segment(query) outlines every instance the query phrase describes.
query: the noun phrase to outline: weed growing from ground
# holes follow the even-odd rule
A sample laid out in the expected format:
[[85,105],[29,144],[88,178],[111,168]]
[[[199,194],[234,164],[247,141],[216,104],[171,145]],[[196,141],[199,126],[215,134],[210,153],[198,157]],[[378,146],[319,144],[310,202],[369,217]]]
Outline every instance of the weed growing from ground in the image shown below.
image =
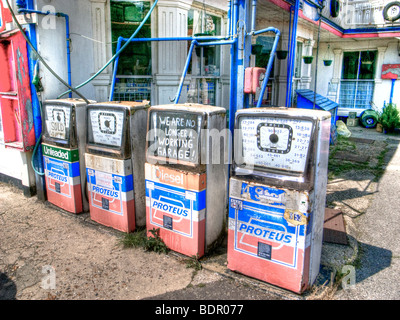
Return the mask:
[[147,236],[147,231],[144,227],[134,232],[125,234],[120,240],[120,242],[124,248],[141,248],[147,251],[153,251],[158,253],[162,253],[166,254],[169,250],[168,248],[160,237],[159,234],[160,229],[155,229],[149,230],[150,236]]
[[190,258],[188,258],[184,260],[186,264],[186,268],[192,268],[197,271],[201,270],[202,268],[201,262],[199,260],[197,256],[193,256]]

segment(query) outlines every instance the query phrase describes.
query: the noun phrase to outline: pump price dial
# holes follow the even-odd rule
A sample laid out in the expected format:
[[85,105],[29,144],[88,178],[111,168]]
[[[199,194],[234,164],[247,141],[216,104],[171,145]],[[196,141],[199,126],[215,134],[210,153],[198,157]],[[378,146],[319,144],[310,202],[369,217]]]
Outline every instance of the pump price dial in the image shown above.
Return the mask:
[[268,152],[284,154],[289,153],[291,149],[293,134],[293,128],[285,124],[271,123],[260,123],[257,128],[258,144],[258,148],[264,152]]
[[100,113],[98,117],[99,124],[99,128],[102,134],[110,134],[114,135],[116,132],[116,128],[117,120],[115,114],[107,113]]
[[123,112],[95,110],[90,110],[90,118],[92,129],[94,143],[99,144],[116,147],[121,147],[123,131],[123,126],[124,114]]
[[240,134],[242,143],[241,164],[247,167],[256,167],[262,170],[269,170],[298,173],[304,173],[307,163],[313,128],[314,124],[311,120],[302,118],[272,117],[264,116],[260,117],[250,116],[241,116],[239,120]]

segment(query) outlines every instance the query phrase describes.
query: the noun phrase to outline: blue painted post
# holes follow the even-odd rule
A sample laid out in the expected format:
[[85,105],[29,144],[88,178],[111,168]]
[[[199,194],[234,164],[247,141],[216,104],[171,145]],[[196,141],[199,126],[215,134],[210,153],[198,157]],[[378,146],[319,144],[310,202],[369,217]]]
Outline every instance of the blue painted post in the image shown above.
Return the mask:
[[[120,56],[118,55],[115,60],[114,63],[113,74],[111,86],[110,93],[109,101],[113,101],[114,97],[115,88],[117,71],[118,69],[119,58]],[[124,38],[120,37],[118,39],[117,45],[116,52],[119,52],[121,48],[123,39]]]
[[390,100],[389,103],[392,104],[394,91],[394,87],[396,79],[392,79],[391,88]]
[[280,37],[280,32],[278,29],[274,28],[270,27],[272,28],[268,28],[255,32],[255,34],[258,34],[266,32],[273,32],[276,34],[273,46],[271,52],[267,67],[265,76],[261,89],[259,97],[260,97],[257,104],[257,108],[261,107],[263,97],[268,83],[269,78],[272,68],[274,60],[275,52],[276,52]]
[[250,62],[251,50],[251,36],[250,38],[245,30],[251,30],[251,19],[250,15],[252,6],[250,4],[252,0],[239,0],[238,10],[237,35],[238,42],[237,51],[237,57],[236,61],[237,71],[237,84],[236,93],[237,95],[236,108],[235,112],[240,109],[247,108],[249,104],[248,95],[245,95],[244,91],[245,69],[249,66]]
[[[237,109],[237,93],[236,95],[237,89],[237,57],[238,45],[237,40],[231,47],[231,64],[230,87],[230,95],[229,118],[229,128],[233,138],[235,118],[235,114]],[[231,32],[232,38],[236,36],[237,29],[236,28],[238,20],[238,0],[233,0],[233,15],[231,23],[232,25],[232,34]]]
[[[42,117],[40,104],[35,86],[32,83],[33,76],[35,72],[35,68],[37,61],[32,59],[32,52],[31,48],[27,44],[28,52],[29,73],[30,75],[31,83],[30,87],[31,91],[32,107],[34,123],[35,135],[36,143],[40,143],[42,132]],[[35,172],[35,177],[37,196],[39,200],[43,201],[47,200],[46,199],[45,177]],[[36,168],[39,173],[44,173],[44,167],[42,150],[38,146],[35,157],[32,161]],[[29,24],[26,29],[29,38],[35,48],[37,48],[37,37],[36,28],[34,24]],[[34,7],[33,0],[27,0],[26,5],[27,9],[33,9]]]
[[292,83],[294,67],[295,67],[296,47],[297,29],[299,9],[300,9],[300,0],[296,0],[294,9],[293,20],[293,24],[290,41],[290,51],[289,55],[288,74],[287,80],[286,101],[286,107],[290,107],[291,105],[292,93]]

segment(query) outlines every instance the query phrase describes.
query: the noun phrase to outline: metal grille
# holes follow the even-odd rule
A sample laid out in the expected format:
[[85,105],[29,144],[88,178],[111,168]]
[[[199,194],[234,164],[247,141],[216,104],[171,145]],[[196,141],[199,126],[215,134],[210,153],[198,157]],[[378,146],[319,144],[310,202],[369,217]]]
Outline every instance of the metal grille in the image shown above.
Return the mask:
[[114,96],[113,101],[135,101],[140,102],[144,100],[151,101],[151,89],[152,77],[142,77],[140,78],[118,78],[118,82],[115,87]]
[[374,80],[360,80],[356,81],[348,80],[349,81],[343,80],[341,82],[339,106],[342,108],[353,108],[368,109],[373,98],[374,86]]

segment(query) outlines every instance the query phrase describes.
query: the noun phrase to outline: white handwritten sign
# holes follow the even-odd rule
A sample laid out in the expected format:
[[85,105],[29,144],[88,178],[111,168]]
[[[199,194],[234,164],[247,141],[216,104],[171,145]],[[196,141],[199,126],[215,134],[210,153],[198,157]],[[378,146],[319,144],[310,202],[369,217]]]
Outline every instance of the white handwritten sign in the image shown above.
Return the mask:
[[198,163],[199,159],[199,138],[202,120],[202,116],[197,114],[184,112],[156,111],[151,112],[151,125],[150,130],[155,130],[155,135],[154,156],[169,159],[193,163]]

